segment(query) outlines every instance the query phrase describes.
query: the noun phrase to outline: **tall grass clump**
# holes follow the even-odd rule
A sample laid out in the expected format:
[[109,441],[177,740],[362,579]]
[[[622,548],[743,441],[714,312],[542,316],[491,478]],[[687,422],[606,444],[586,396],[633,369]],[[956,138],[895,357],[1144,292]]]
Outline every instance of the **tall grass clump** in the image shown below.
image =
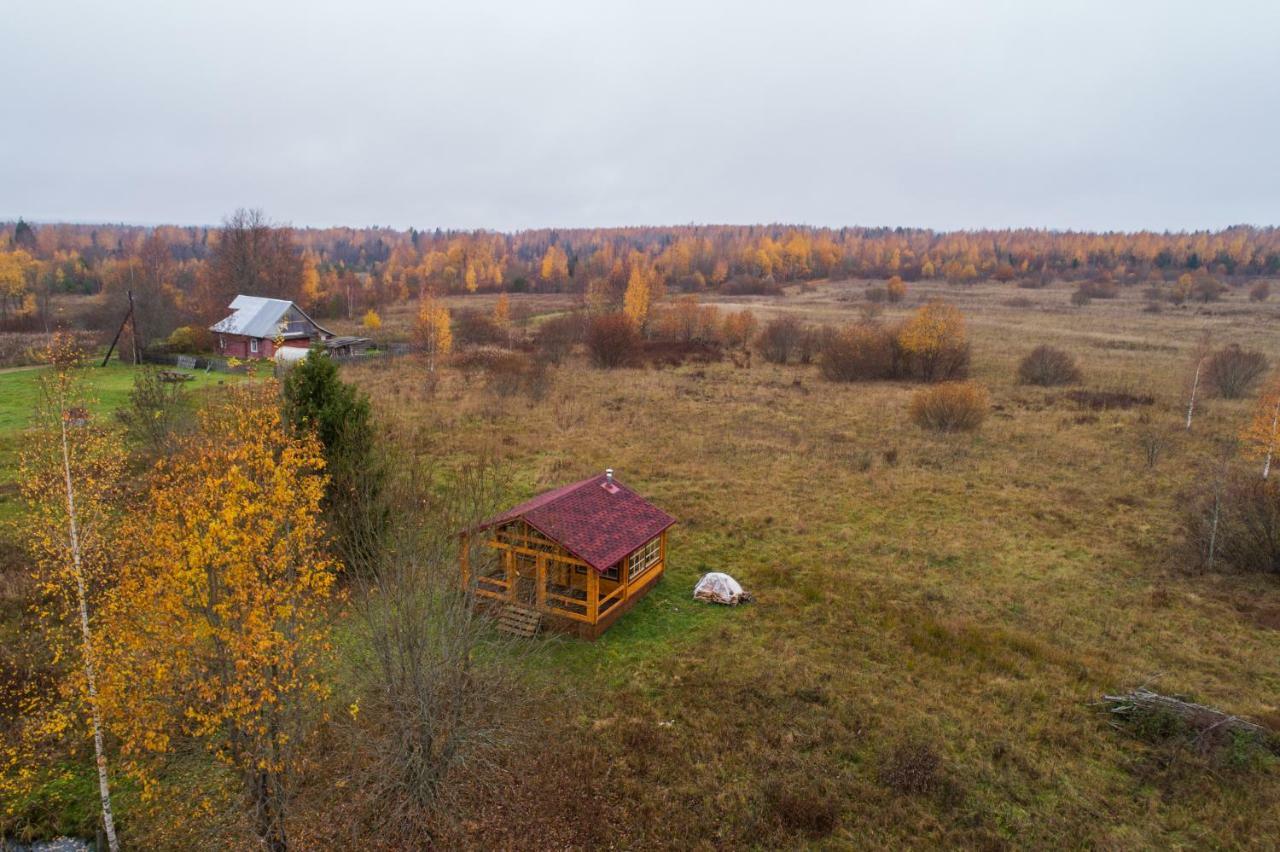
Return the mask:
[[923,428],[944,432],[972,431],[978,428],[986,417],[989,407],[989,394],[983,386],[973,382],[946,382],[919,390],[912,399],[909,411],[912,422]]

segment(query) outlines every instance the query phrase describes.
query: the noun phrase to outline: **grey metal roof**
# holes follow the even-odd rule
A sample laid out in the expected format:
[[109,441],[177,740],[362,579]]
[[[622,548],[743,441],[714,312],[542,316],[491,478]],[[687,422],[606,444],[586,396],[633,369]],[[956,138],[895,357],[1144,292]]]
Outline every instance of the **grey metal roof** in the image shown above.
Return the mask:
[[[237,295],[230,305],[232,314],[210,327],[212,332],[242,335],[259,338],[269,338],[285,331],[287,316],[291,309],[297,312],[319,331],[328,335],[327,330],[318,325],[299,308],[288,300],[242,295]],[[297,334],[286,334],[283,336],[301,336]]]

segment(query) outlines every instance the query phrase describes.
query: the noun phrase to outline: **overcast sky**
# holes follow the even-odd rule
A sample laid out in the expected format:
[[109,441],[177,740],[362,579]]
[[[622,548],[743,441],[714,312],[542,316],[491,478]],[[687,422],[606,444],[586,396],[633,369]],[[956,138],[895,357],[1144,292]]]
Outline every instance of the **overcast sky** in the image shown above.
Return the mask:
[[273,219],[298,225],[374,225],[510,229],[549,226],[780,222],[831,225],[1190,229],[1280,222],[1280,2],[876,0],[872,2],[471,2],[359,2],[15,0],[0,7],[0,218],[214,225],[236,207],[260,207]]

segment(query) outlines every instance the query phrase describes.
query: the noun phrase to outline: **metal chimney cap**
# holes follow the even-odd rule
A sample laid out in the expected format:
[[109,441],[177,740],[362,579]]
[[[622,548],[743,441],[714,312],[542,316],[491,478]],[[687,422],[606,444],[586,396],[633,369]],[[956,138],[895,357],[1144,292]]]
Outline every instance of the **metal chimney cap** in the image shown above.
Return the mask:
[[607,468],[605,472],[606,478],[611,484],[614,472],[613,468]]

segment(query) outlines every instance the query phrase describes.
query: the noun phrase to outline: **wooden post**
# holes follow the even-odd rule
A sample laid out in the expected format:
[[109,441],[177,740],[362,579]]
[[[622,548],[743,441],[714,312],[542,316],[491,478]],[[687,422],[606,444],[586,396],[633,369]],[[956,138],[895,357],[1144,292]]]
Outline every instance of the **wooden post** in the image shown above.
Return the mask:
[[665,573],[665,567],[667,548],[667,531],[665,530],[661,533],[660,546],[660,573]]
[[508,600],[514,603],[516,600],[517,581],[515,569],[515,555],[510,549],[506,549],[503,553],[505,578],[508,584],[507,593]]
[[587,571],[587,611],[586,613],[592,624],[596,623],[598,616],[599,586],[599,574],[594,567],[588,566]]
[[[100,366],[103,367],[107,366],[126,324],[130,321],[133,315],[133,304],[132,293],[130,289],[129,294],[129,308],[114,337]],[[136,339],[136,326],[134,332]]]
[[463,590],[467,592],[469,585],[469,535],[463,532],[460,537],[460,565]]
[[540,612],[546,610],[547,606],[546,594],[547,590],[547,561],[545,555],[540,554],[536,558],[536,600],[537,608]]

